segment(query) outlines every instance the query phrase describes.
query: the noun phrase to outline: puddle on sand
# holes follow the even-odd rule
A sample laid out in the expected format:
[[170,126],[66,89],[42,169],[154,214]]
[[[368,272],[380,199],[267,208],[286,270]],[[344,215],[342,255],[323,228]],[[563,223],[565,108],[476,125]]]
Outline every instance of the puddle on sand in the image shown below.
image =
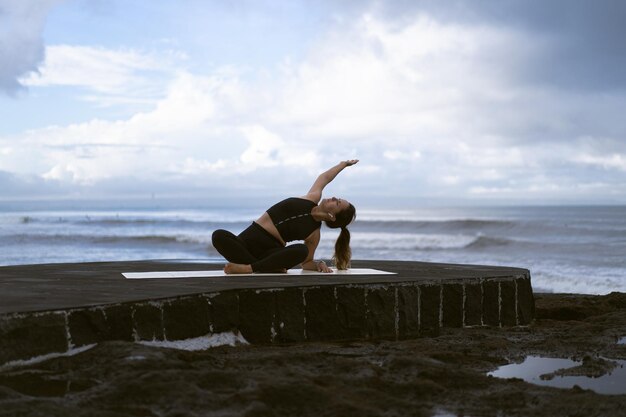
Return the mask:
[[562,375],[555,375],[551,378],[542,379],[541,375],[551,374],[556,371],[582,365],[582,363],[568,359],[564,359],[535,356],[528,356],[522,363],[505,365],[487,374],[489,375],[501,378],[519,378],[531,383],[539,385],[561,388],[572,388],[575,384],[584,389],[590,389],[601,394],[626,394],[626,361],[622,360],[610,360],[618,364],[614,369],[599,377],[595,377]]
[[66,376],[62,376],[50,375],[45,373],[28,371],[22,372],[10,373],[6,375],[0,375],[0,386],[6,386],[17,392],[30,396],[37,397],[63,397],[69,394],[83,391],[97,385],[97,381],[75,379],[73,380]]

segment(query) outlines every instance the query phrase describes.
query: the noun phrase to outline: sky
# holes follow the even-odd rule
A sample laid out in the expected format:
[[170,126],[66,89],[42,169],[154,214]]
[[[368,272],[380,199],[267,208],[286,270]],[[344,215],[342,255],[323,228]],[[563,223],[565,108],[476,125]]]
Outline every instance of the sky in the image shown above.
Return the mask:
[[296,1],[246,0],[220,1],[185,0],[0,0],[0,200],[67,198],[131,198],[150,197],[225,199],[243,197],[262,198],[304,194],[318,174],[343,159],[359,158],[361,163],[343,172],[327,191],[351,199],[386,203],[531,204],[626,204],[626,20],[626,2],[619,0],[412,0]]

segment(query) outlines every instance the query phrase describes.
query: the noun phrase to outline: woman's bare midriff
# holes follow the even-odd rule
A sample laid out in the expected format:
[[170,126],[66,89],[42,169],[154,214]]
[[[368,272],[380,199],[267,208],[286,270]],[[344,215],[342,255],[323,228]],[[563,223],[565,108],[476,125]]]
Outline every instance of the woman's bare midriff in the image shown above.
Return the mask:
[[260,218],[255,221],[262,227],[278,240],[284,246],[286,245],[279,233],[277,229],[274,225],[272,220],[266,211]]

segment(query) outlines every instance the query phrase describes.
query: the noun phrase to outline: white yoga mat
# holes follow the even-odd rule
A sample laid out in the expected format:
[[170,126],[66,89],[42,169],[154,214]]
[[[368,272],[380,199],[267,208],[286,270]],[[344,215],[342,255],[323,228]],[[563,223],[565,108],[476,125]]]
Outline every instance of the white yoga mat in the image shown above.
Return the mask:
[[127,279],[149,279],[172,278],[193,278],[216,277],[255,276],[253,277],[272,276],[280,276],[325,275],[329,276],[338,275],[392,275],[397,273],[373,269],[364,269],[354,268],[346,270],[337,270],[333,268],[333,273],[327,273],[298,269],[294,269],[288,270],[287,274],[273,273],[261,273],[245,274],[227,275],[221,270],[191,271],[167,271],[145,272],[126,272],[121,274]]

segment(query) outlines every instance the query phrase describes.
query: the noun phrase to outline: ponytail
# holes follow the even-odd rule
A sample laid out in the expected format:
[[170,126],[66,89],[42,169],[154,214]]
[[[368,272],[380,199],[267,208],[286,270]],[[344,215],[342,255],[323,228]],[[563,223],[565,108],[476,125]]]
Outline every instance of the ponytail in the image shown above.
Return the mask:
[[351,255],[352,255],[350,245],[350,232],[346,227],[356,216],[356,211],[354,206],[351,203],[348,208],[336,214],[335,220],[331,222],[326,221],[326,225],[331,228],[341,228],[341,231],[335,243],[335,252],[333,257],[333,261],[338,270],[345,270],[350,267]]
[[335,246],[335,252],[333,257],[333,261],[338,270],[347,270],[350,266],[351,254],[352,256],[350,245],[350,233],[348,229],[343,226],[339,235],[336,241]]

